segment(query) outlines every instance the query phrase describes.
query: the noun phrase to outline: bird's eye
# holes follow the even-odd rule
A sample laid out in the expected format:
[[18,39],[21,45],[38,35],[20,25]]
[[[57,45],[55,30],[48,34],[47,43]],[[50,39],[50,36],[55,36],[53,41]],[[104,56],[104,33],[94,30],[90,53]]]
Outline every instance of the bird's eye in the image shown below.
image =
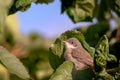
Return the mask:
[[73,42],[70,43],[73,44]]

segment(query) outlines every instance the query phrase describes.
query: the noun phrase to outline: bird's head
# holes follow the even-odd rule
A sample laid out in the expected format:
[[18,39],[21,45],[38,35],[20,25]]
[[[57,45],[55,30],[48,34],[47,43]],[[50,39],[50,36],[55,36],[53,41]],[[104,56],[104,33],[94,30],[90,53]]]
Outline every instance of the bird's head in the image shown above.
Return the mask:
[[66,48],[72,48],[73,49],[79,47],[81,45],[79,41],[75,38],[70,38],[65,41],[63,41],[64,44]]
[[77,48],[75,46],[70,43],[66,41],[63,41],[64,44],[67,49],[72,49]]

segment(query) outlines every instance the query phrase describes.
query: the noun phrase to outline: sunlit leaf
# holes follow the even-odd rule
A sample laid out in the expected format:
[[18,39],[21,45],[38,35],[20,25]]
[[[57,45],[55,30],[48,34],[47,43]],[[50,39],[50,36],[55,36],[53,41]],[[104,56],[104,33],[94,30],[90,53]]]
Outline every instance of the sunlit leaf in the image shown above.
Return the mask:
[[94,0],[70,0],[72,1],[66,0],[68,1],[65,0],[61,0],[62,4],[62,12],[66,11],[68,15],[72,20],[72,21],[76,23],[76,22],[85,21],[83,20],[90,21],[91,19],[89,18],[92,18],[93,14],[93,10],[95,6],[95,4]]
[[11,8],[9,12],[9,14],[12,14],[18,11],[25,11],[29,9],[32,3],[45,3],[47,4],[54,1],[52,0],[15,0],[14,3]]
[[37,1],[35,0],[15,0],[14,3],[10,9],[9,14],[12,14],[18,11],[25,11],[29,9],[31,5],[31,3]]
[[37,1],[35,0],[17,0],[16,4],[16,8],[23,7],[24,7],[32,3],[33,2]]
[[1,46],[0,47],[0,61],[3,63],[10,73],[16,74],[18,76],[23,79],[29,79],[30,77],[28,73],[23,65],[19,60],[20,59],[18,59],[13,55],[9,53],[6,49]]
[[9,74],[7,69],[1,64],[0,65],[0,79],[3,80],[9,80]]
[[60,66],[56,71],[51,77],[50,80],[72,80],[72,73],[73,67],[73,63],[69,61],[65,61],[64,63],[60,65]]

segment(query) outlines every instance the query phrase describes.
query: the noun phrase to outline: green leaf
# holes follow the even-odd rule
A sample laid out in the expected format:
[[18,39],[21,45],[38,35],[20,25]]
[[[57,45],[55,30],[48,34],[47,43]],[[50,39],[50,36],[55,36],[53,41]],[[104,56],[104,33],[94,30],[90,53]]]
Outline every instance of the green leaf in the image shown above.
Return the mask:
[[116,58],[109,54],[109,47],[108,40],[105,34],[99,41],[96,47],[94,48],[96,49],[94,57],[94,67],[96,74],[97,72],[95,79],[96,80],[115,80],[114,77],[107,73],[106,69],[107,61],[111,61],[116,60]]
[[10,53],[4,48],[1,46],[0,47],[0,60],[10,72],[11,73],[15,74],[19,77],[23,79],[29,79],[30,77],[27,71],[23,65],[20,61],[20,60],[15,57],[15,56]]
[[18,11],[25,11],[29,9],[32,3],[44,3],[48,4],[49,2],[53,2],[53,0],[14,0],[14,3],[9,11],[9,14],[12,14]]
[[85,21],[90,21],[93,16],[93,10],[95,6],[95,4],[94,0],[70,0],[72,1],[66,0],[68,1],[64,0],[61,0],[62,4],[62,12],[66,11],[68,15],[72,20],[72,21],[76,23],[76,22]]
[[31,3],[36,0],[14,0],[14,2],[12,6],[9,11],[9,14],[12,14],[18,11],[25,11],[29,9],[27,8],[30,8]]
[[115,0],[115,2],[119,7],[120,9],[120,0]]
[[75,70],[72,72],[73,76],[73,80],[93,80],[91,79],[95,76],[93,70],[89,68],[86,68],[79,71],[75,71]]
[[37,0],[36,4],[37,3],[46,3],[47,4],[54,1],[55,0]]
[[72,80],[72,73],[73,67],[73,63],[69,61],[66,61],[61,65],[60,66],[56,71],[51,77],[50,80]]
[[93,71],[91,70],[93,69],[87,68],[87,67],[82,70],[78,71],[74,70],[73,67],[73,63],[69,61],[64,61],[66,62],[62,62],[64,63],[59,66],[61,67],[58,67],[55,73],[54,72],[50,79],[51,80],[92,80],[92,79],[94,75]]
[[118,15],[120,16],[120,0],[115,0],[115,8],[114,8]]
[[[108,6],[110,2],[109,0],[99,0],[101,1],[96,1],[96,5],[94,11],[94,17],[97,18],[97,19],[99,22],[107,20],[107,19],[106,15],[110,15],[108,14],[110,11],[110,7]],[[98,2],[99,2],[99,3],[98,4]]]
[[13,0],[3,0],[5,1],[0,0],[0,33],[3,32],[3,29],[5,25],[5,20],[7,16],[9,9],[11,6],[13,2]]
[[37,1],[35,0],[17,0],[16,4],[16,8],[23,7],[24,7],[31,4],[31,3]]
[[120,15],[120,0],[110,0],[112,1],[107,0],[109,1],[109,6],[110,6],[112,10],[116,12],[119,17]]
[[107,37],[104,35],[99,41],[95,48],[96,50],[94,57],[94,66],[96,71],[99,72],[104,68],[106,68],[107,61],[107,57],[109,52],[109,48],[108,41]]
[[0,79],[3,80],[9,80],[9,74],[7,69],[1,64],[0,65]]
[[108,33],[106,32],[110,30],[110,26],[109,26],[108,22],[104,21],[102,22],[100,22],[96,24],[90,25],[87,29],[85,35],[86,40],[89,45],[95,47],[97,44],[100,38],[106,33]]
[[72,31],[67,31],[61,35],[61,36],[57,38],[53,44],[51,45],[50,50],[50,56],[49,54],[50,63],[53,69],[55,69],[64,62],[64,57],[63,56],[65,48],[64,50],[63,40],[64,41],[70,38],[74,37],[78,39],[81,43],[84,48],[88,51],[88,54],[89,52],[92,57],[94,54],[94,50],[95,52],[94,48],[91,48],[86,42],[84,37],[82,33],[76,30],[70,30]]

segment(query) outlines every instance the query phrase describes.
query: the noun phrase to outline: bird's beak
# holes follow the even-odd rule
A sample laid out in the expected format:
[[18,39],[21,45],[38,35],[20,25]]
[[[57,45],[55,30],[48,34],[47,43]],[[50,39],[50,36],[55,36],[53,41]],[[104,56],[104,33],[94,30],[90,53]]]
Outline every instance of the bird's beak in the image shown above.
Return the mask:
[[65,46],[69,43],[66,41],[62,41]]
[[63,41],[63,44],[66,45],[69,43],[67,41]]
[[77,48],[75,47],[68,42],[67,41],[63,41],[64,45],[68,48],[73,48],[71,49]]
[[67,42],[65,41],[61,41],[65,44]]

